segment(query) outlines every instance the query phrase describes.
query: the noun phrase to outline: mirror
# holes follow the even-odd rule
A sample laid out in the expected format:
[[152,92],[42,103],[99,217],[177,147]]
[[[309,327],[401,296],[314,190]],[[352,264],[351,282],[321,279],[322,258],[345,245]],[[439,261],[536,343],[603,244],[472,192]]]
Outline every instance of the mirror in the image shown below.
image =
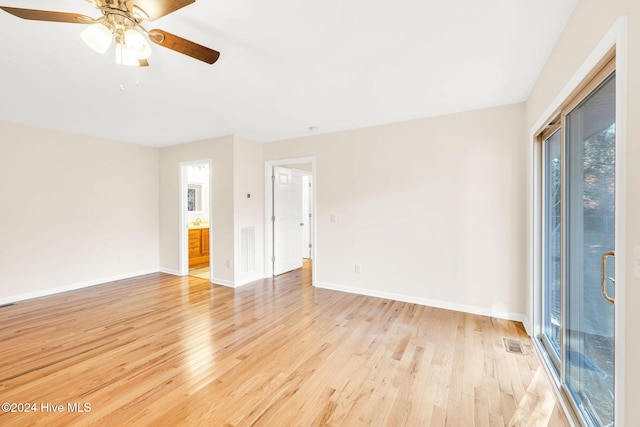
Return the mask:
[[188,184],[187,193],[187,210],[190,212],[202,212],[202,184]]

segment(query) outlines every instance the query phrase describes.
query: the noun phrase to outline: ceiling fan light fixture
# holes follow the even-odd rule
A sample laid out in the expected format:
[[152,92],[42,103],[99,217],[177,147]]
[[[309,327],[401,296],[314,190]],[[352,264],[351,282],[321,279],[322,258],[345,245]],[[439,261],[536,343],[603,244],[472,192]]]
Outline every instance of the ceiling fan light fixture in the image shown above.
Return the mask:
[[140,32],[135,29],[127,29],[124,34],[124,40],[127,50],[137,59],[148,59],[152,52],[149,44],[145,38]]
[[[192,3],[196,0],[87,0],[97,8],[102,16],[96,19],[81,14],[0,6],[1,10],[22,19],[37,21],[83,24],[88,25],[80,34],[80,38],[93,50],[99,53],[106,53],[115,38],[115,44],[122,44],[119,57],[126,56],[134,56],[138,61],[138,66],[148,66],[147,58],[152,54],[150,42],[208,64],[214,64],[220,58],[220,52],[176,35],[159,29],[153,29],[148,31],[141,25],[142,21],[156,20]],[[138,4],[142,3],[148,11],[143,10]],[[124,53],[125,46],[128,53]],[[124,62],[129,62],[127,58]]]
[[95,23],[86,28],[80,35],[81,39],[91,48],[98,53],[105,53],[110,46],[113,36],[111,31],[108,27],[101,23]]
[[138,58],[130,51],[124,43],[116,43],[116,63],[120,65],[131,66],[140,66],[140,62]]

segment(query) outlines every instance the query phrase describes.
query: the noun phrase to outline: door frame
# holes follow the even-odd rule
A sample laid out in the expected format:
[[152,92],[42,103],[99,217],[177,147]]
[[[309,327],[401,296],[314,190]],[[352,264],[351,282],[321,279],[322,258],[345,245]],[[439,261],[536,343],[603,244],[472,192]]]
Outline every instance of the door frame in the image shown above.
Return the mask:
[[[309,257],[302,257],[312,260],[312,250],[314,246],[313,237],[313,229],[311,221],[308,221],[309,215],[313,218],[312,209],[312,205],[311,192],[313,188],[314,184],[310,173],[305,173],[303,176],[303,202],[306,198],[307,202],[307,206],[303,208],[303,213],[308,210],[306,217],[304,215],[303,218],[307,218],[308,229],[305,236],[304,239],[309,241],[308,244],[310,245],[303,246],[303,249],[306,249],[306,253]],[[307,181],[307,185],[305,185],[305,181]]]
[[[616,78],[616,142],[615,247],[616,295],[615,318],[615,403],[614,414],[616,425],[624,425],[625,399],[625,332],[626,240],[625,236],[626,224],[626,173],[628,64],[627,41],[627,16],[621,16],[604,36],[534,125],[529,132],[528,159],[528,191],[529,195],[528,212],[528,271],[530,295],[529,317],[533,322],[533,328],[527,327],[529,335],[533,337],[534,347],[541,359],[548,359],[537,337],[541,333],[542,319],[542,226],[541,172],[539,167],[542,160],[541,144],[537,142],[538,135],[552,119],[558,115],[562,107],[576,92],[584,82],[603,61],[613,48],[616,52],[615,62]],[[555,387],[553,388],[563,409],[572,422],[579,425],[578,417],[573,411],[569,402],[560,388],[560,381],[544,362],[544,368]]]
[[264,254],[265,278],[273,277],[273,267],[272,263],[273,251],[273,232],[271,219],[273,206],[272,169],[275,166],[289,166],[299,164],[311,164],[311,169],[312,185],[311,189],[312,207],[312,219],[311,223],[313,244],[312,248],[312,283],[315,287],[316,279],[316,271],[318,262],[317,255],[317,217],[316,190],[317,186],[316,171],[316,156],[303,157],[265,161],[265,224],[264,243],[265,241]]
[[[188,275],[189,271],[188,263],[189,259],[188,248],[188,228],[185,226],[187,214],[188,167],[190,166],[207,164],[209,168],[209,213],[207,220],[211,228],[213,207],[212,199],[213,193],[213,182],[212,159],[205,159],[203,160],[186,161],[179,163],[179,211],[178,220],[179,242],[179,272],[180,276],[184,276]],[[213,263],[212,240],[212,233],[210,228],[209,237],[209,246],[210,254],[209,259],[210,281],[213,282]]]

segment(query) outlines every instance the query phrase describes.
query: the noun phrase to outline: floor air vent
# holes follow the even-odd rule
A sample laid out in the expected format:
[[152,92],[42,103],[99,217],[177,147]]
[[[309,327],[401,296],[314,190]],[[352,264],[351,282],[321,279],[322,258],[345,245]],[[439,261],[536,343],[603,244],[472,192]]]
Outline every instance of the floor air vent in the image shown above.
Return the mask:
[[524,352],[521,343],[517,340],[507,338],[503,338],[504,344],[505,344],[505,348],[507,352],[517,354],[524,355]]

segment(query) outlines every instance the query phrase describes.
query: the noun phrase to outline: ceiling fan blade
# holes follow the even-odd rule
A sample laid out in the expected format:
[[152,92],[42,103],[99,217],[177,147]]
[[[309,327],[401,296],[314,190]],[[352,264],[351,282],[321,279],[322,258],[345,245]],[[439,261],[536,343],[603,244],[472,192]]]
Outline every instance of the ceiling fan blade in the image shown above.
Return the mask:
[[72,13],[38,10],[17,8],[2,6],[0,6],[1,9],[13,15],[23,19],[56,22],[90,24],[96,21],[88,16]]
[[218,51],[211,49],[162,30],[156,29],[149,31],[149,39],[156,44],[189,56],[207,63],[212,64],[216,62],[221,54]]
[[188,5],[195,2],[195,0],[131,0],[126,3],[130,10],[132,10],[134,5],[142,9],[148,16],[148,21],[153,21],[161,17],[171,13]]

